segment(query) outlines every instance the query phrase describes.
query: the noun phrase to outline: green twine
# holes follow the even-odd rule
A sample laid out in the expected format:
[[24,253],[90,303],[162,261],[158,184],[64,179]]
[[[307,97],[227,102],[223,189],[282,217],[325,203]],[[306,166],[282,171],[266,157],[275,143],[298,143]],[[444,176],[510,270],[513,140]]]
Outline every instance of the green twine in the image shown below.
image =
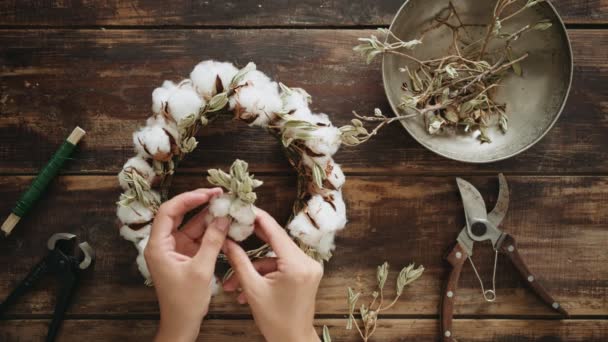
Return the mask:
[[72,153],[76,146],[66,140],[52,157],[33,182],[25,193],[23,194],[14,207],[13,212],[17,216],[22,217],[29,211],[34,204],[41,196],[49,184],[56,176],[62,166]]

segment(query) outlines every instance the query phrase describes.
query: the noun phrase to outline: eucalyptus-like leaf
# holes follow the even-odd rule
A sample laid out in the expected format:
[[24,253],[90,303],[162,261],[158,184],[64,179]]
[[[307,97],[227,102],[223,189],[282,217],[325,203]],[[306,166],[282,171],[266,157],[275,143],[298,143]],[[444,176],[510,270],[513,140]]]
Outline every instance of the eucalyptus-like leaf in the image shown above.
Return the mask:
[[378,287],[381,291],[383,289],[386,282],[388,275],[388,271],[389,265],[386,261],[380,266],[378,266],[377,271],[377,275]]
[[323,327],[323,342],[332,342],[330,334],[329,329],[325,324]]
[[208,104],[207,112],[213,112],[221,110],[227,106],[228,102],[228,94],[227,92],[224,92],[217,94],[213,97],[211,99]]
[[542,20],[533,25],[532,28],[534,30],[543,31],[548,29],[553,26],[552,25],[551,21],[547,19],[543,20]]
[[[521,66],[519,62],[512,64],[512,68],[515,74],[519,76],[523,76],[521,75],[523,74]],[[507,56],[510,61],[514,61],[515,59],[513,56],[512,48],[509,46],[507,49]]]
[[312,172],[313,181],[318,188],[323,188],[323,181],[326,177],[326,174],[322,167],[315,163]]
[[246,66],[238,71],[233,78],[230,84],[230,89],[233,89],[237,87],[244,77],[245,75],[251,71],[256,70],[256,66],[254,62],[249,62]]

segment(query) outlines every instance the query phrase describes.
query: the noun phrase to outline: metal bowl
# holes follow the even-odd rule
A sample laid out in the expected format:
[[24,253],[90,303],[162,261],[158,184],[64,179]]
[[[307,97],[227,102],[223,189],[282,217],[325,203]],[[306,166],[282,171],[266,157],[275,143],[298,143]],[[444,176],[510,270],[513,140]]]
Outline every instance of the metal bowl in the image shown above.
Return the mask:
[[[490,128],[488,134],[493,142],[483,144],[470,133],[461,132],[431,135],[425,130],[424,117],[417,117],[401,121],[406,130],[421,144],[432,151],[447,158],[465,162],[484,163],[506,159],[524,151],[540,140],[554,125],[562,111],[569,93],[573,72],[573,59],[570,43],[564,24],[551,3],[547,1],[530,8],[504,25],[503,32],[513,32],[527,24],[535,23],[545,18],[552,22],[552,27],[544,31],[531,31],[512,44],[515,54],[530,53],[529,57],[521,63],[523,73],[521,77],[511,72],[504,79],[495,96],[497,102],[506,103],[509,120],[509,130],[504,134],[497,128]],[[448,0],[409,0],[404,3],[393,20],[390,30],[404,41],[418,38],[421,32],[433,19],[438,12],[448,6]],[[405,114],[398,107],[403,92],[400,87],[407,77],[397,70],[405,65],[415,67],[408,59],[392,54],[385,54],[383,58],[383,78],[385,91],[394,113],[398,115]],[[434,58],[447,55],[452,36],[448,30],[439,30],[425,36],[423,43],[410,52],[419,59]],[[496,1],[462,0],[452,0],[464,23],[486,24],[489,20]],[[483,26],[475,30],[467,29],[471,35],[481,36],[486,32]]]

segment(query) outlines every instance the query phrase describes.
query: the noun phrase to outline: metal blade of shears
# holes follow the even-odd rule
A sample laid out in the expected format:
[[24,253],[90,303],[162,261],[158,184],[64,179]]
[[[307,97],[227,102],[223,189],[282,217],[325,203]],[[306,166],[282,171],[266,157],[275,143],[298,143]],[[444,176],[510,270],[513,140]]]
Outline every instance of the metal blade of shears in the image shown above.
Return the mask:
[[457,178],[457,183],[461,194],[466,220],[466,233],[471,240],[476,241],[480,241],[491,240],[493,246],[496,248],[497,243],[502,233],[493,222],[489,221],[485,203],[481,194],[472,184],[460,178]]
[[488,215],[488,220],[496,226],[498,227],[501,223],[506,215],[509,205],[509,201],[510,197],[508,185],[506,179],[502,173],[498,174],[499,182],[499,192],[497,201],[494,208]]

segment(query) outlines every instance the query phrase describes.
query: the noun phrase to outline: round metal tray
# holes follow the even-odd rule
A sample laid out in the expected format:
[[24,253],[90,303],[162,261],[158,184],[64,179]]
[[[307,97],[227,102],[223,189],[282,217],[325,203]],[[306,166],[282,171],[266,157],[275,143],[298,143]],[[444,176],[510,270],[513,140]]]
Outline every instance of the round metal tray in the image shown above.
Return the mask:
[[[562,111],[569,93],[573,74],[573,61],[570,43],[563,22],[550,2],[543,2],[527,10],[504,25],[502,32],[513,32],[527,24],[532,24],[546,18],[554,24],[548,30],[528,32],[513,44],[514,54],[519,55],[528,52],[530,56],[520,64],[524,74],[520,77],[511,72],[505,77],[496,93],[496,101],[507,105],[506,111],[509,118],[509,129],[505,135],[497,128],[490,128],[488,134],[493,142],[483,144],[470,133],[459,132],[430,135],[426,130],[423,117],[417,117],[401,121],[406,130],[421,144],[435,153],[454,160],[475,163],[486,163],[505,159],[522,152],[536,143],[548,132],[557,120]],[[448,6],[448,0],[408,0],[399,10],[390,27],[392,32],[404,41],[419,38],[421,32],[433,19],[440,10]],[[401,87],[407,76],[397,70],[405,65],[415,67],[415,63],[397,55],[385,54],[383,58],[383,78],[385,91],[394,113],[398,115],[405,113],[397,107],[403,94]],[[410,52],[419,59],[440,57],[447,54],[452,37],[448,30],[438,30],[425,36],[423,43]],[[488,22],[496,1],[455,0],[453,2],[464,23],[484,24]],[[482,36],[485,32],[485,27],[467,29],[470,34]]]

